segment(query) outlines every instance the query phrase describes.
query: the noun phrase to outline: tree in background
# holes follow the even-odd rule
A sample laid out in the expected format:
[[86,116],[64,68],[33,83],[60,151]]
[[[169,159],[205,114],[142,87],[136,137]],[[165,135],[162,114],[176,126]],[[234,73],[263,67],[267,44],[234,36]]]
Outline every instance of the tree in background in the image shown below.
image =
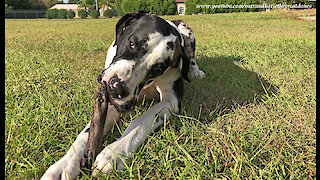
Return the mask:
[[122,16],[124,13],[121,6],[122,0],[114,0],[114,9],[116,13],[116,16]]
[[104,17],[112,18],[110,17],[114,16],[114,11],[110,10],[112,9],[106,9],[108,10],[104,11],[104,15],[103,13]]
[[95,19],[99,18],[100,14],[98,10],[93,9],[90,13],[90,16]]
[[48,9],[54,5],[56,4],[56,0],[42,0],[43,3],[46,7]]
[[177,13],[177,6],[175,0],[149,0],[147,6],[146,11],[152,13],[152,14],[163,15],[173,15]]
[[69,10],[66,15],[67,18],[72,19],[75,17],[75,12],[71,10]]
[[9,11],[13,10],[13,7],[12,6],[8,6],[8,4],[5,4],[5,11]]
[[6,3],[7,5],[12,7],[14,10],[19,9],[31,9],[31,7],[30,3],[26,0],[7,0]]
[[85,10],[91,9],[95,9],[95,0],[80,0],[76,3],[79,5],[81,6],[79,7],[84,7]]
[[5,0],[5,11],[8,11],[13,10],[13,7],[9,5],[8,4],[8,0]]
[[[177,14],[177,6],[175,0],[112,0],[69,0],[68,3],[76,3],[88,10],[96,9],[96,1],[98,2],[98,6],[104,10],[110,8],[111,8],[116,16],[121,16],[125,13],[131,12],[139,10],[143,10],[150,13],[160,15],[172,15]],[[186,0],[186,14],[211,13],[237,12],[256,11],[263,11],[264,9],[245,8],[241,9],[217,8],[218,9],[204,8],[196,8],[196,5],[219,5],[223,4],[236,5],[250,5],[254,4],[258,5],[267,4],[281,4],[285,5],[300,4],[311,5],[315,8],[317,3],[306,0],[213,0]],[[5,10],[30,9],[48,9],[58,2],[62,3],[62,1],[60,0],[5,0]]]
[[196,8],[197,3],[198,4],[202,4],[197,1],[199,0],[186,0],[185,3],[186,8],[185,13],[189,15],[192,14],[198,13],[200,12],[200,8]]
[[15,10],[20,9],[48,9],[53,6],[53,5],[57,3],[57,0],[6,0],[5,3],[8,7],[10,6],[11,8]]
[[150,12],[152,14],[162,15],[162,3],[161,5],[162,0],[149,0],[148,3],[148,12]]
[[78,3],[79,0],[68,0],[68,4],[74,4]]
[[113,9],[114,5],[114,0],[102,0],[98,1],[99,7],[101,7],[101,8],[103,12],[108,9]]
[[45,16],[46,16],[47,19],[51,19],[58,18],[58,14],[59,10],[57,9],[48,9]]
[[67,12],[69,12],[65,9],[62,9],[58,10],[58,16],[57,14],[58,18],[62,19],[66,19],[67,17]]
[[175,0],[165,0],[163,3],[163,8],[166,9],[165,13],[163,14],[168,15],[173,15],[177,14],[177,4]]
[[132,12],[139,10],[145,10],[145,12],[147,8],[147,4],[145,0],[134,0],[136,1],[128,0],[122,0],[121,6],[123,13],[127,13]]
[[88,12],[86,10],[82,9],[78,11],[78,16],[82,19],[86,19],[88,15]]

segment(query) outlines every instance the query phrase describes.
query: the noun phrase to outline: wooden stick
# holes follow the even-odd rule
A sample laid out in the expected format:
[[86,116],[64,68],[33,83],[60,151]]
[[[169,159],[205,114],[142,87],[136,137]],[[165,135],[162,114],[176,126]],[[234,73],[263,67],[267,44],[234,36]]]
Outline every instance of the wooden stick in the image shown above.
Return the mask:
[[102,82],[100,86],[99,86],[95,96],[92,119],[90,126],[89,135],[87,145],[85,150],[85,154],[83,158],[81,158],[80,165],[81,168],[85,167],[89,169],[90,171],[92,164],[92,162],[94,162],[96,156],[100,153],[102,149],[103,131],[107,114],[108,108],[108,104],[109,98],[108,100],[107,86],[105,82]]

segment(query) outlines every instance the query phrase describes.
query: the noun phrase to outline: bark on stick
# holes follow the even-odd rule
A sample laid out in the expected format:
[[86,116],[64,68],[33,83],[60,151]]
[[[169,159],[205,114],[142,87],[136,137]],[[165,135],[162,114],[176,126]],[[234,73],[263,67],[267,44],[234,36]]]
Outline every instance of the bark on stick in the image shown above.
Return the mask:
[[105,82],[102,82],[100,86],[99,85],[98,90],[96,93],[94,101],[93,113],[89,131],[89,135],[84,157],[81,160],[80,164],[81,168],[85,167],[89,169],[91,169],[92,164],[94,161],[96,156],[100,153],[102,149],[103,131],[108,109],[108,101],[107,86]]

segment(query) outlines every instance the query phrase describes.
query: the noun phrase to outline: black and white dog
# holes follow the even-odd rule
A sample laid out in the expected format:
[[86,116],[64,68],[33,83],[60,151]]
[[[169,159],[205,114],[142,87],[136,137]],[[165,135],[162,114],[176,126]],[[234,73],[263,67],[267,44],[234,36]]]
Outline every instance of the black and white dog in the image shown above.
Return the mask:
[[[188,80],[188,72],[190,71],[192,76],[201,78],[205,75],[203,71],[199,70],[194,58],[195,48],[195,38],[193,32],[182,20],[168,21],[154,15],[149,15],[140,10],[123,16],[116,25],[116,39],[109,48],[106,59],[105,69],[98,80],[99,82],[105,81],[108,87],[109,98],[111,102],[108,106],[108,111],[103,134],[108,133],[119,118],[119,113],[127,113],[133,110],[138,98],[143,97],[147,99],[159,98],[160,102],[152,107],[137,118],[132,121],[121,137],[111,144],[106,147],[98,154],[94,163],[93,177],[108,173],[115,167],[122,170],[128,158],[132,157],[132,153],[143,143],[152,132],[170,118],[172,112],[179,112],[183,93],[183,79]],[[49,168],[42,177],[41,180],[50,179],[74,179],[80,172],[80,159],[84,154],[86,144],[88,139],[90,122],[81,132],[68,151],[67,154]]]

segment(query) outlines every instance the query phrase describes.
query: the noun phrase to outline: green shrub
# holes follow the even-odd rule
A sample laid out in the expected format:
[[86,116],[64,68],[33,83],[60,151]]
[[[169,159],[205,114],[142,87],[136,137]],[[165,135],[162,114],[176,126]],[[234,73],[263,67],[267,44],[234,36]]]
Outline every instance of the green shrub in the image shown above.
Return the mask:
[[58,13],[57,17],[61,19],[65,19],[68,17],[66,16],[68,11],[66,9],[62,9],[58,11]]
[[95,19],[97,19],[100,15],[100,14],[98,10],[91,10],[90,12],[90,16]]
[[126,13],[133,12],[139,10],[143,10],[147,12],[149,8],[147,2],[148,4],[148,1],[142,0],[134,0],[136,1],[128,0],[122,0],[121,5],[123,12]]
[[167,0],[163,2],[163,7],[165,10],[164,15],[173,15],[177,14],[177,4],[175,0]]
[[[200,12],[200,8],[196,8],[197,3],[198,4],[196,0],[186,0],[185,3],[185,7],[186,5],[185,9],[185,13],[189,15],[191,14],[195,14]],[[203,3],[198,3],[201,4]]]
[[45,17],[48,19],[52,19],[51,14],[51,9],[48,9],[46,12]]
[[78,16],[82,19],[86,19],[88,15],[87,11],[86,11],[82,9],[83,10],[79,10],[78,12]]
[[93,7],[89,7],[87,11],[87,14],[90,15],[90,13],[94,10],[96,9],[92,6]]
[[103,14],[105,18],[106,17],[111,18],[113,15],[114,17],[114,11],[110,9],[106,9],[108,10],[105,10]]
[[70,19],[74,18],[75,16],[75,12],[71,10],[67,12],[66,17]]
[[59,17],[58,16],[58,11],[60,10],[56,9],[49,9],[46,11],[46,15],[45,15],[47,19],[51,19]]
[[114,16],[122,16],[124,13],[121,6],[121,1],[123,0],[116,0],[114,1],[114,5],[113,9],[115,12],[114,11]]

